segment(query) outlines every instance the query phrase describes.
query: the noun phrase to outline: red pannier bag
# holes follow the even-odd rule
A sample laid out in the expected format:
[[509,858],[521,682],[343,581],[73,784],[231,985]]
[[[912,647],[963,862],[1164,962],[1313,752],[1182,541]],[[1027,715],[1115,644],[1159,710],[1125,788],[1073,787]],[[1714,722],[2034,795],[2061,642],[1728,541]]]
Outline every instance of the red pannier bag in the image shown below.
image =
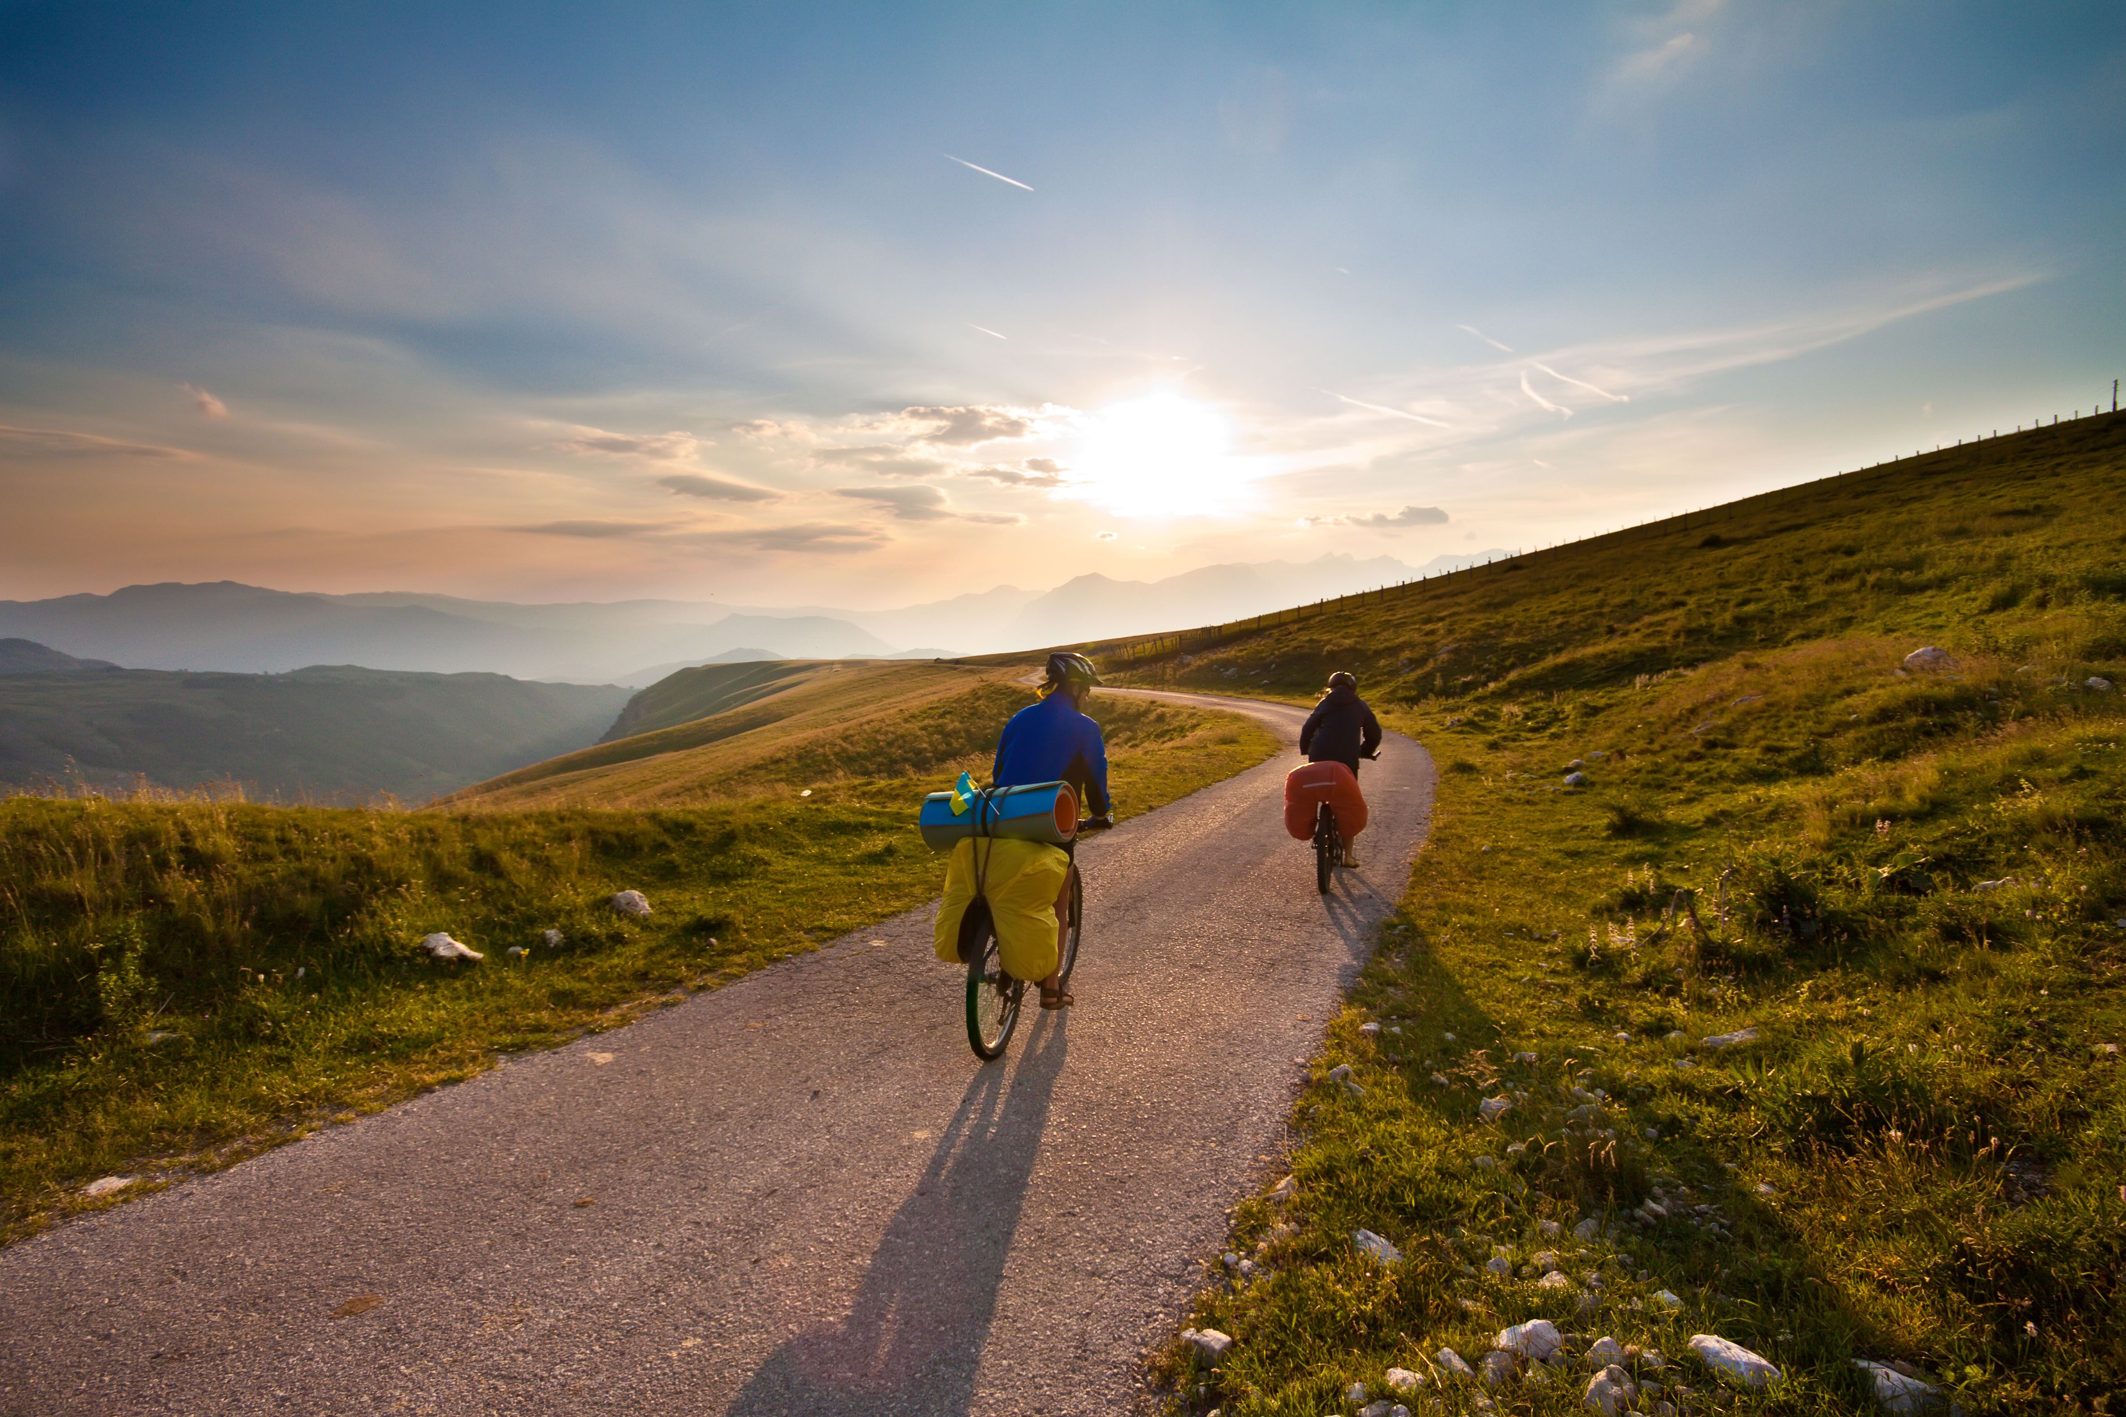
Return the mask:
[[1288,833],[1296,839],[1311,840],[1319,803],[1327,802],[1333,809],[1340,835],[1347,843],[1365,830],[1369,812],[1355,776],[1343,763],[1326,761],[1303,765],[1288,773],[1285,784],[1284,820]]

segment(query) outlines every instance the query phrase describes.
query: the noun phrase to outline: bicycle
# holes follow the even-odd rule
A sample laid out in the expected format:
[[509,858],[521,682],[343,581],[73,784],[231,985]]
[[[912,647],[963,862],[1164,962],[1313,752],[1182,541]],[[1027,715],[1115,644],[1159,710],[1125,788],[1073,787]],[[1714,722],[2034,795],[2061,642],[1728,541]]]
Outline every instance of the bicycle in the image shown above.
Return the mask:
[[[965,1001],[965,1019],[969,1044],[978,1057],[987,1062],[1002,1056],[1016,1027],[1028,981],[1013,977],[1003,966],[993,919],[987,900],[977,897],[968,907],[960,928],[960,954],[968,959]],[[1073,844],[1070,893],[1063,955],[1059,963],[1059,986],[1067,988],[1078,955],[1083,921],[1083,872],[1076,862]],[[1104,829],[1112,820],[1090,819],[1080,825],[1080,832]]]
[[[1330,893],[1334,868],[1342,862],[1346,850],[1333,809],[1327,802],[1318,803],[1312,839],[1316,857],[1317,890],[1322,896]],[[1378,760],[1379,754],[1375,753],[1360,755],[1367,760]]]

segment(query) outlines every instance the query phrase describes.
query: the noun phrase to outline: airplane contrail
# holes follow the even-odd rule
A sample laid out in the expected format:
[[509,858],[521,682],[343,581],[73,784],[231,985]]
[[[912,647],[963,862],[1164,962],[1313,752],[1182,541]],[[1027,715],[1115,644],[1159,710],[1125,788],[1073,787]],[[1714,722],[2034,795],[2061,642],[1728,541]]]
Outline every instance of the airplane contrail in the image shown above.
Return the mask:
[[964,322],[972,329],[1001,340],[1006,340],[1007,337],[995,331],[971,322]]
[[1572,410],[1547,400],[1533,389],[1524,370],[1520,376],[1520,387],[1537,405],[1546,410],[1558,413],[1569,418],[1572,414]]
[[1362,401],[1325,389],[1319,391],[1348,404],[1378,413],[1445,429],[1452,426],[1441,421],[1403,410]]
[[1582,388],[1613,402],[1629,402],[1628,396],[1614,394],[1588,383],[1562,374],[1539,361],[1531,361],[1536,368],[1563,382]]
[[1459,324],[1455,327],[1468,333],[1502,351],[1510,353],[1514,352],[1511,347],[1483,333],[1472,326],[1465,324]]
[[947,153],[940,154],[965,167],[1030,192],[1034,190],[1031,186],[1002,174]]

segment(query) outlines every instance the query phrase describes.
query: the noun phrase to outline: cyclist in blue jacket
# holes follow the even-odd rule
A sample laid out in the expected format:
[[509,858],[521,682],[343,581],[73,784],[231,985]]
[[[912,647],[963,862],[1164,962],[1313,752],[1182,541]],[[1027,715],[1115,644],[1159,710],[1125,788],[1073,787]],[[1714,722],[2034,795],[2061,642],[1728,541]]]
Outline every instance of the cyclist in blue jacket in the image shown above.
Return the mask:
[[[1077,653],[1061,652],[1050,655],[1040,700],[1012,716],[1002,733],[993,765],[992,782],[997,788],[1061,781],[1069,783],[1078,794],[1086,828],[1112,825],[1112,803],[1108,793],[1106,752],[1100,726],[1081,710],[1099,680],[1091,662]],[[1043,1010],[1069,1007],[1074,997],[1061,987],[1060,962],[1067,939],[1069,902],[1076,868],[1067,873],[1057,900],[1059,970],[1039,985]]]

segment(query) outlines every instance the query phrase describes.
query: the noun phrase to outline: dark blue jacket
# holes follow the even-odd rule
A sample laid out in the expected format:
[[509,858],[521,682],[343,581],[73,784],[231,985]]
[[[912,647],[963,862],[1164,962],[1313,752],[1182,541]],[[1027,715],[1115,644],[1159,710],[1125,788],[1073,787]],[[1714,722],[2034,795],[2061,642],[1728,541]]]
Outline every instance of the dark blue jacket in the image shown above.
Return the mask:
[[1097,722],[1075,709],[1064,692],[1058,691],[1013,715],[999,741],[992,774],[992,783],[1000,788],[1066,780],[1076,788],[1087,815],[1100,816],[1111,810],[1107,781],[1108,771],[1102,735]]
[[1360,757],[1377,751],[1382,738],[1382,730],[1373,712],[1353,689],[1339,688],[1331,691],[1322,698],[1303,726],[1300,737],[1300,750],[1311,762],[1340,761],[1357,774]]

